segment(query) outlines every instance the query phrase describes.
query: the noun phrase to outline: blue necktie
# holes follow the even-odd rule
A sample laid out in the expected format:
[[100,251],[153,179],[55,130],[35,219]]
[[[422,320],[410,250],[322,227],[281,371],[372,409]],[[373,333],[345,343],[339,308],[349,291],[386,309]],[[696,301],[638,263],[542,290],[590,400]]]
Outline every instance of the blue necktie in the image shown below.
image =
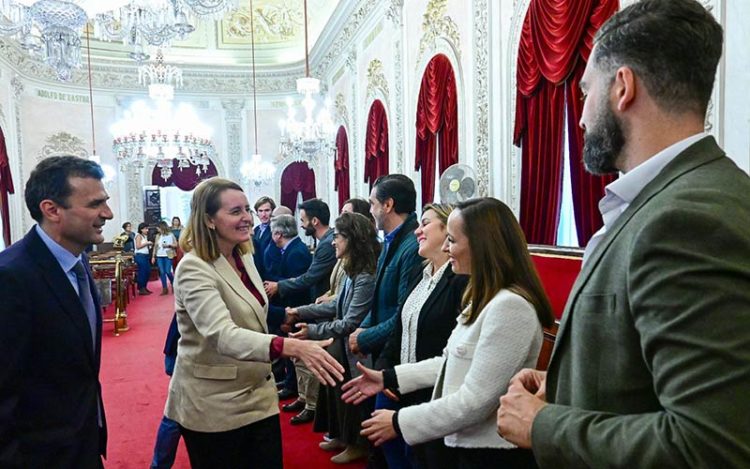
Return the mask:
[[95,306],[89,285],[88,276],[86,271],[80,259],[73,268],[78,284],[79,297],[86,314],[89,323],[94,352],[96,348],[95,342],[96,340],[96,313]]
[[[95,355],[96,353],[96,313],[95,306],[89,284],[87,272],[80,260],[72,267],[77,279],[79,296],[81,303],[86,313],[87,319],[89,323],[92,340],[92,349]],[[103,426],[101,407],[101,398],[97,392],[97,419],[99,428]]]

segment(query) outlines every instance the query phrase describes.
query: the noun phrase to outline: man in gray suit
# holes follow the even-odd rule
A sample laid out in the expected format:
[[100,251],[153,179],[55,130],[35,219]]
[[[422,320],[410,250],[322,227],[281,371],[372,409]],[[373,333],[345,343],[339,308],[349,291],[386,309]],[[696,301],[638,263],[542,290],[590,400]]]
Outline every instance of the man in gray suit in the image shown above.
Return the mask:
[[580,124],[585,130],[584,162],[591,173],[621,171],[621,178],[609,185],[600,206],[605,224],[587,246],[584,265],[568,301],[547,374],[526,369],[513,378],[498,412],[498,432],[507,440],[532,449],[540,467],[746,467],[750,461],[750,193],[750,179],[721,150],[714,139],[702,131],[722,46],[722,28],[696,0],[642,0],[614,15],[596,35],[594,49],[580,84],[586,99]]

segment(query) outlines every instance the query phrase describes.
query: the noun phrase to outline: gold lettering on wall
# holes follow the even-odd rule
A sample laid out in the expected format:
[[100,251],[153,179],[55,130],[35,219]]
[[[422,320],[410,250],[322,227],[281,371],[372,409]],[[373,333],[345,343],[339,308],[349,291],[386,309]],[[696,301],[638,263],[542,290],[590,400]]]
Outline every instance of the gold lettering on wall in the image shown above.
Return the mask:
[[55,91],[42,89],[38,89],[36,95],[36,96],[41,98],[50,100],[67,102],[82,103],[89,104],[89,96],[76,94],[59,92]]

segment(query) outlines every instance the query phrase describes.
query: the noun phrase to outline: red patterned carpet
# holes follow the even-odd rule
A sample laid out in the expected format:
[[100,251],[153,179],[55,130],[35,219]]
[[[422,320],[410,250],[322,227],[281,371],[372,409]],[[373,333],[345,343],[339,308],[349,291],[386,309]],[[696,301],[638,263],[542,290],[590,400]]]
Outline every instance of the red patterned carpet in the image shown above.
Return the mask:
[[[160,296],[156,294],[133,299],[127,309],[130,330],[115,338],[112,333],[113,323],[104,323],[101,377],[109,433],[108,454],[105,467],[109,469],[144,469],[150,465],[156,432],[162,416],[169,378],[165,375],[162,352],[165,334],[173,313],[174,301],[173,296]],[[297,427],[288,424],[291,415],[282,413],[281,418],[285,468],[362,468],[365,464],[335,465],[328,460],[333,454],[322,451],[318,446],[321,436],[311,431],[311,424]],[[181,441],[175,468],[190,468],[187,455]],[[159,281],[151,282],[149,288],[155,292],[160,291]],[[111,306],[105,313],[105,317],[114,315]]]

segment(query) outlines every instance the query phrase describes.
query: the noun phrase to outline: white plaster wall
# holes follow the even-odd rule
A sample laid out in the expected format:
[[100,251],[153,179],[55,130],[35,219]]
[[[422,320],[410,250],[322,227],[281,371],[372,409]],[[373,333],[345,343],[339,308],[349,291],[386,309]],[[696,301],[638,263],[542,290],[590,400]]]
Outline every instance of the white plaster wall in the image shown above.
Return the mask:
[[[83,140],[83,146],[90,156],[92,152],[92,144],[90,111],[88,103],[72,103],[40,98],[35,95],[37,88],[33,86],[27,86],[24,94],[21,99],[21,130],[23,137],[23,173],[27,179],[33,169],[43,158],[43,149],[48,138],[59,132],[66,132]],[[99,104],[95,98],[94,113],[96,133],[97,154],[102,158],[102,163],[115,164],[111,149],[111,138],[109,134],[109,127],[113,121],[114,107],[111,103]],[[109,187],[110,201],[115,217],[104,226],[104,238],[109,240],[121,232],[122,217],[120,209],[120,192]],[[26,210],[21,220],[23,232],[28,230],[34,223]],[[17,192],[24,187],[25,181],[16,183]]]
[[750,2],[745,1],[727,0],[725,4],[726,13],[724,18],[725,38],[725,46],[724,53],[725,67],[724,80],[720,85],[723,89],[723,146],[728,155],[745,171],[750,171],[750,94],[747,89],[750,84]]
[[[516,37],[529,0],[487,1],[489,24],[488,44],[489,108],[488,129],[478,128],[475,82],[475,38],[479,27],[475,9],[482,0],[448,0],[444,14],[455,23],[458,41],[441,36],[419,53],[425,12],[431,0],[405,0],[395,21],[386,16],[387,10],[399,1],[380,0],[355,31],[351,40],[320,77],[331,100],[341,93],[345,100],[350,148],[350,184],[352,196],[367,197],[369,189],[363,181],[364,161],[364,139],[368,109],[374,97],[383,99],[388,113],[391,158],[389,165],[392,172],[400,171],[418,180],[419,174],[414,171],[415,112],[421,77],[427,62],[437,53],[444,53],[451,59],[457,76],[459,100],[459,161],[476,166],[477,136],[489,134],[489,194],[504,200],[517,210],[518,201],[519,153],[512,143]],[[24,86],[20,113],[22,148],[18,148],[14,92],[11,81],[16,73],[0,60],[0,103],[4,116],[0,124],[5,132],[16,190],[10,199],[14,239],[18,239],[30,225],[22,199],[23,182],[35,164],[45,138],[55,132],[66,131],[90,142],[88,105],[45,100],[34,96],[37,88],[59,89],[67,93],[87,94],[87,90],[62,85],[38,84],[32,79],[20,78]],[[750,2],[710,0],[725,28],[725,54],[715,97],[717,133],[728,154],[746,171],[750,171],[750,97],[746,89],[750,79]],[[273,96],[258,96],[259,148],[264,158],[277,163],[277,175],[283,171],[283,163],[278,161],[279,120],[285,116],[283,97],[277,94]],[[199,116],[213,128],[222,176],[231,176],[236,169],[227,154],[227,122],[221,96],[181,96],[177,98],[197,103]],[[97,152],[104,162],[112,164],[110,125],[122,112],[119,94],[94,90],[97,142]],[[127,196],[135,189],[121,176],[111,188],[116,217],[104,232],[107,237],[115,235],[128,211]],[[325,157],[315,166],[317,192],[337,211],[336,193],[333,188],[333,157]],[[381,60],[388,85],[388,99],[380,92],[368,97],[367,68],[372,59]],[[244,159],[253,152],[251,96],[246,96],[241,128],[241,151]],[[262,187],[246,184],[250,201],[266,193],[278,199],[280,191],[278,179]],[[149,183],[150,171],[145,171],[141,183]],[[380,33],[367,39],[379,27]]]

